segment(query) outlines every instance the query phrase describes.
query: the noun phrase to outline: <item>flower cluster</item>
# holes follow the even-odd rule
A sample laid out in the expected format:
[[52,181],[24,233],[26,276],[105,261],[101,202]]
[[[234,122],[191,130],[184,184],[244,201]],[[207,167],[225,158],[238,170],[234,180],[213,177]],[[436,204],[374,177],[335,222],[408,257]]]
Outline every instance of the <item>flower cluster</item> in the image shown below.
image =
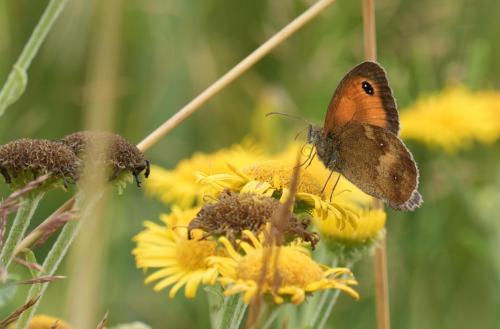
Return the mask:
[[[195,154],[192,158],[183,160],[173,171],[154,167],[155,176],[144,185],[147,192],[172,206],[172,212],[161,216],[161,224],[145,221],[145,229],[134,238],[137,245],[133,251],[138,268],[155,270],[145,278],[145,283],[156,282],[154,289],[158,291],[170,287],[169,296],[174,297],[181,287],[185,287],[185,297],[194,297],[200,285],[221,285],[226,296],[242,293],[243,301],[248,303],[256,296],[270,296],[274,303],[302,303],[308,295],[320,290],[337,289],[357,299],[359,294],[351,287],[357,283],[347,267],[334,268],[321,264],[333,257],[348,264],[372,247],[383,233],[385,212],[371,209],[372,199],[337,174],[327,181],[330,173],[318,160],[312,159],[298,171],[297,187],[292,206],[280,230],[281,238],[279,243],[271,239],[273,219],[290,195],[290,186],[296,163],[298,144],[293,144],[280,154],[269,154],[256,144],[246,143],[208,154]],[[318,259],[317,248],[326,250],[327,259]]]
[[402,111],[401,120],[402,129],[401,134],[403,138],[416,140],[432,146],[437,146],[451,152],[468,146],[475,141],[486,143],[494,142],[500,138],[500,93],[493,91],[479,91],[475,92],[468,90],[464,87],[456,87],[446,89],[439,93],[422,98],[413,105]]

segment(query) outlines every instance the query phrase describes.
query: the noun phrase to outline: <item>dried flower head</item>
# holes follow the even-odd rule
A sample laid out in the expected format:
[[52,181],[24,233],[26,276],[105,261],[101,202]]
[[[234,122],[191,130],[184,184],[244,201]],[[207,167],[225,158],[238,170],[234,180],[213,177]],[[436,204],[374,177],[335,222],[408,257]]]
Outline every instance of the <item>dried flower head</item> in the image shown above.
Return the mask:
[[[279,201],[273,198],[262,195],[247,193],[239,194],[229,190],[225,190],[220,194],[217,202],[209,204],[205,204],[195,218],[188,224],[188,234],[195,229],[201,229],[208,234],[216,237],[225,236],[236,246],[237,239],[242,239],[242,231],[248,230],[257,235],[262,231],[280,205]],[[313,249],[318,240],[318,234],[308,231],[307,227],[311,221],[308,215],[303,218],[299,218],[293,214],[288,219],[287,223],[284,229],[284,233],[287,240],[294,240],[299,237],[304,241],[311,243]]]
[[20,184],[24,185],[26,181],[27,175],[31,174],[37,176],[45,174],[49,174],[56,179],[62,179],[65,183],[69,181],[73,182],[77,180],[79,176],[81,166],[81,162],[70,149],[63,145],[47,140],[19,139],[10,142],[0,147],[0,171],[7,183],[11,183],[13,179],[21,178]]
[[[116,179],[122,172],[126,170],[131,172],[136,180],[138,186],[140,186],[140,181],[138,177],[143,170],[146,178],[149,176],[149,161],[144,159],[143,153],[134,145],[119,135],[107,132],[81,131],[66,136],[59,141],[70,148],[78,157],[97,165],[104,164],[109,165],[111,172],[110,180]],[[110,149],[103,154],[93,154],[90,158],[86,156],[86,150],[90,142],[102,143],[106,143]]]

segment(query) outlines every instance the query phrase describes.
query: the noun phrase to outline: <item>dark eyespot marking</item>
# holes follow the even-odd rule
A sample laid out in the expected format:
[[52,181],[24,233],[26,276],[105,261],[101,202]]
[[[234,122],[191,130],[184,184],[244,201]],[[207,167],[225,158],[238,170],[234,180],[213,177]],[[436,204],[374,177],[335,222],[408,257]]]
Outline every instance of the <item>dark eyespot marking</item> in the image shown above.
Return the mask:
[[365,81],[362,82],[362,87],[366,94],[371,95],[373,95],[374,94],[374,90],[372,86],[369,82]]

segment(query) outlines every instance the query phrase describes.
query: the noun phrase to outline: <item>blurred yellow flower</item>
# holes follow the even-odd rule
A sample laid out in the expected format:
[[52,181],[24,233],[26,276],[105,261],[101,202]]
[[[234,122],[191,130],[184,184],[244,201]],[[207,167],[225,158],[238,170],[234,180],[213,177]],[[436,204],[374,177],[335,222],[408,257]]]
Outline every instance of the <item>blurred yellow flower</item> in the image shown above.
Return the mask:
[[364,209],[360,211],[358,220],[356,222],[356,227],[348,226],[342,229],[330,221],[314,219],[312,220],[319,233],[322,242],[325,244],[329,251],[333,253],[340,264],[352,264],[360,259],[364,255],[371,250],[374,245],[383,237],[385,232],[384,227],[387,215],[383,209]]
[[500,92],[492,91],[479,91],[475,92],[468,90],[464,87],[456,87],[446,89],[440,93],[422,98],[413,105],[401,112],[401,136],[405,139],[413,139],[434,146],[439,146],[450,152],[470,146],[472,142],[476,141],[484,143],[491,143],[500,138]]
[[343,229],[339,229],[339,227],[330,221],[327,221],[315,219],[313,221],[315,225],[319,230],[322,237],[342,243],[355,245],[360,244],[364,244],[377,238],[383,229],[386,221],[386,213],[382,210],[366,210],[368,209],[360,211],[360,216],[356,222],[357,226],[355,228],[348,226]]
[[[70,327],[67,323],[62,320],[58,318],[46,315],[39,314],[34,316],[29,324],[28,329],[50,329],[54,328],[61,329],[70,329]],[[16,324],[11,324],[7,329],[14,329],[16,326]]]
[[212,153],[207,154],[201,153],[196,153],[190,158],[182,161],[172,170],[167,170],[157,166],[151,166],[152,175],[145,183],[145,189],[147,193],[158,198],[168,204],[175,204],[182,208],[187,208],[201,204],[203,193],[203,187],[196,183],[196,178],[193,172],[202,171],[210,174],[228,172],[227,162],[237,166],[244,165],[262,157],[262,151],[260,147],[249,141],[244,141],[243,143]]
[[241,242],[240,246],[244,251],[244,255],[239,254],[228,240],[223,237],[218,240],[225,246],[228,257],[211,257],[209,261],[218,268],[221,274],[220,282],[225,286],[224,294],[227,296],[243,292],[243,302],[248,303],[258,293],[272,296],[274,303],[279,304],[288,301],[294,304],[302,303],[307,295],[316,291],[330,289],[339,289],[357,299],[359,295],[351,286],[357,284],[348,268],[330,268],[316,263],[308,254],[306,250],[296,245],[292,245],[276,247],[264,247],[261,239],[257,239],[249,230],[243,232],[251,243]]
[[180,288],[185,287],[185,297],[192,298],[196,296],[197,289],[200,284],[214,284],[218,275],[217,269],[207,263],[208,257],[218,255],[216,242],[212,240],[201,240],[201,231],[196,230],[192,233],[193,239],[188,239],[187,228],[189,221],[194,218],[199,209],[195,208],[184,210],[174,207],[171,214],[160,217],[164,225],[159,225],[150,221],[144,223],[145,229],[134,238],[138,246],[133,250],[136,260],[137,267],[146,269],[153,268],[159,269],[144,280],[146,284],[160,279],[154,288],[156,292],[173,285],[168,295],[173,299]]

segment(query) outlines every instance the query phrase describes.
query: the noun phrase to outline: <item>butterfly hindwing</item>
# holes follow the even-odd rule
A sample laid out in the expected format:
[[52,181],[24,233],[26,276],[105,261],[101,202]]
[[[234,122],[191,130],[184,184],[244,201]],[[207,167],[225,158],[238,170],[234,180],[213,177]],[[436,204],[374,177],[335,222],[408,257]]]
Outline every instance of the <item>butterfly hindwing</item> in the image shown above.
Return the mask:
[[418,183],[418,169],[412,156],[403,143],[397,136],[383,128],[367,124],[346,124],[333,135],[333,141],[337,154],[335,163],[331,169],[338,171],[350,181],[367,193],[375,197],[385,200],[391,207],[401,210],[413,210],[421,204],[422,198],[417,191]]
[[378,63],[366,61],[360,64],[351,70],[342,80],[336,90],[330,102],[325,119],[324,128],[325,132],[333,132],[348,123],[365,123],[384,128],[397,135],[399,131],[399,120],[395,102],[392,92],[389,86],[385,71]]

